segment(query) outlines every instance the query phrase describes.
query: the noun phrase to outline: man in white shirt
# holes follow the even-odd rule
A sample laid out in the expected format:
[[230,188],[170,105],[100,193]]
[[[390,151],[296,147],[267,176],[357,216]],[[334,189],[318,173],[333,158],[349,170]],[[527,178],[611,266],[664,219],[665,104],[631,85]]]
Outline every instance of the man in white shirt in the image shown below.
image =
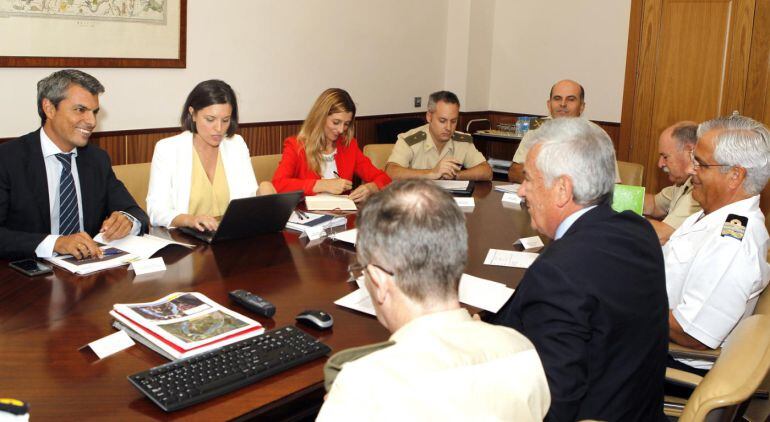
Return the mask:
[[[549,98],[546,103],[550,118],[571,117],[580,117],[584,111],[585,105],[585,91],[581,84],[569,79],[556,82],[551,88]],[[534,130],[529,130],[523,137],[513,158],[513,162],[508,173],[508,178],[510,182],[520,183],[524,180],[523,167],[526,157],[534,136]]]
[[99,94],[105,90],[102,84],[92,76],[79,70],[67,69],[55,72],[38,82],[38,113],[41,118],[41,128],[17,139],[0,145],[0,257],[50,257],[56,254],[69,254],[78,259],[89,257],[101,257],[103,252],[92,238],[101,232],[106,241],[147,231],[148,218],[114,174],[107,153],[88,141],[96,125],[99,108]]
[[[422,179],[396,182],[368,200],[359,215],[357,245],[359,267],[351,271],[356,278],[363,276],[380,322],[392,333],[391,344],[377,345],[368,350],[357,350],[358,359],[344,363],[332,386],[318,417],[318,421],[363,420],[397,421],[402,420],[496,420],[541,421],[548,410],[550,398],[543,368],[533,345],[521,334],[510,328],[490,325],[472,317],[458,302],[458,284],[467,260],[467,234],[463,215],[451,196],[430,182]],[[343,351],[329,359],[337,363],[348,352]]]
[[[663,248],[669,304],[669,331],[672,342],[697,349],[716,348],[723,344],[739,321],[752,314],[758,296],[766,286],[770,277],[770,267],[766,261],[768,246],[768,235],[759,205],[759,196],[770,176],[770,134],[765,126],[747,117],[735,115],[703,122],[698,128],[698,141],[693,152],[689,173],[692,177],[693,198],[701,204],[703,210],[689,217],[672,235]],[[690,367],[708,370],[712,364],[704,361],[683,361]]]
[[657,194],[649,193],[645,194],[644,205],[644,214],[655,230],[661,244],[665,244],[673,231],[681,225],[687,217],[699,211],[701,207],[692,197],[692,184],[688,169],[690,165],[690,156],[697,140],[697,123],[685,121],[675,124],[665,129],[661,134],[658,142],[659,150],[658,166],[674,184],[663,189]]

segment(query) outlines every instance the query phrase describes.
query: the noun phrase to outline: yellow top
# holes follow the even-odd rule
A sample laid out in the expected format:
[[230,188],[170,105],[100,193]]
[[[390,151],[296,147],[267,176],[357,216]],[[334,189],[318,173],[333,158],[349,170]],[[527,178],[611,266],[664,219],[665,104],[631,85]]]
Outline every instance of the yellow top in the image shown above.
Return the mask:
[[193,157],[189,207],[189,214],[196,215],[203,215],[215,217],[219,217],[223,215],[229,203],[229,198],[230,194],[221,154],[218,154],[216,167],[213,181],[209,180],[197,151],[193,147]]

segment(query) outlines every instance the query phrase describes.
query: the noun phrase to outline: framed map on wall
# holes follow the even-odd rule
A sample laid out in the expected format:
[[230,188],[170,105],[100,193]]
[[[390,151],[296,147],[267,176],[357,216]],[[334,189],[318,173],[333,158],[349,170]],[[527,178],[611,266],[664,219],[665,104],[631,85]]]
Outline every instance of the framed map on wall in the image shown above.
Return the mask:
[[186,68],[186,18],[187,0],[0,0],[0,67],[155,67]]

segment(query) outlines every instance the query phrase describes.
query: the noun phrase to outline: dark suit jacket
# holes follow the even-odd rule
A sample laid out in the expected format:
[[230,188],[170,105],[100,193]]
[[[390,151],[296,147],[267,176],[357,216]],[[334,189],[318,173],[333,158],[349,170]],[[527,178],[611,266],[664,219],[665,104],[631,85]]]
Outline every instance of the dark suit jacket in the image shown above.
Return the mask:
[[514,294],[491,321],[515,328],[533,341],[543,363],[552,397],[552,403],[546,420],[571,421],[584,418],[612,421],[648,421],[665,420],[662,410],[664,381],[668,338],[668,310],[663,257],[658,240],[650,224],[631,212],[617,213],[606,205],[600,205],[581,216],[560,239],[551,243],[528,269]]
[[[34,256],[34,250],[45,237],[51,233],[49,197],[45,166],[40,141],[40,134],[38,130],[11,141],[0,144],[0,257],[7,258]],[[114,175],[107,153],[96,146],[88,145],[79,149],[76,161],[79,175],[84,230],[93,237],[99,232],[102,222],[114,211],[124,211],[138,219],[142,223],[141,233],[147,232],[149,220],[145,212],[139,207],[123,185]]]

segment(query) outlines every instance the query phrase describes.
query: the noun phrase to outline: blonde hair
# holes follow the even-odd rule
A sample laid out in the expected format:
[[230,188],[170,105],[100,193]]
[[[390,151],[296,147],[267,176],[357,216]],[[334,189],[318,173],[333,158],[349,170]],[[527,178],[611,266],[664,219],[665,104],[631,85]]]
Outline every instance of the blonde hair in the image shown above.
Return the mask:
[[[344,89],[330,88],[321,93],[315,102],[303,123],[297,138],[300,144],[304,147],[308,164],[311,169],[319,175],[322,171],[322,152],[326,145],[324,130],[327,117],[333,114],[343,112],[350,112],[355,119],[356,107],[351,97]],[[348,146],[354,134],[354,125],[352,121],[344,135],[344,145]]]

